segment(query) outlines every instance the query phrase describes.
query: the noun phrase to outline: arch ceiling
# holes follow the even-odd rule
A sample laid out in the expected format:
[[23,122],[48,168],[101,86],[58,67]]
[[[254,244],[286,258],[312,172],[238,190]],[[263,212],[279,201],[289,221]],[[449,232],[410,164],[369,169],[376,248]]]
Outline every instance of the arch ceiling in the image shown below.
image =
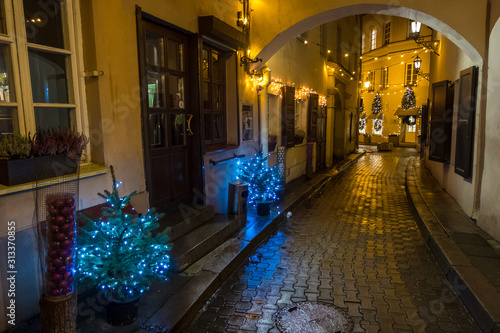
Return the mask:
[[467,0],[402,0],[380,1],[376,4],[361,0],[339,0],[335,1],[327,0],[297,0],[279,1],[276,6],[271,1],[255,0],[250,3],[252,7],[251,48],[251,54],[263,59],[263,63],[270,59],[281,47],[301,33],[322,24],[349,16],[363,14],[398,16],[419,21],[435,30],[440,32],[465,52],[474,63],[480,64],[485,53],[484,47],[485,43],[486,26],[485,22],[487,17],[486,0],[471,1]]

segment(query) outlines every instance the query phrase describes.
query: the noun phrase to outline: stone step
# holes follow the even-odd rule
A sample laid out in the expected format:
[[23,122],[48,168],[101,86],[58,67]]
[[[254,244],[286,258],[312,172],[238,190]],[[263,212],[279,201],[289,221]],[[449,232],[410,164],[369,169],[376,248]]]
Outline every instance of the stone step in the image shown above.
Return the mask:
[[171,269],[178,272],[182,271],[214,249],[226,241],[229,236],[240,229],[245,220],[244,218],[240,218],[233,216],[229,216],[222,214],[216,214],[213,219],[204,223],[195,229],[175,240],[172,247],[171,254]]
[[161,220],[159,221],[160,225],[159,231],[163,231],[167,228],[171,228],[166,232],[169,237],[169,242],[172,242],[207,222],[213,219],[215,215],[213,206],[209,205],[195,208],[186,206],[184,209],[180,208],[177,212],[167,215]]

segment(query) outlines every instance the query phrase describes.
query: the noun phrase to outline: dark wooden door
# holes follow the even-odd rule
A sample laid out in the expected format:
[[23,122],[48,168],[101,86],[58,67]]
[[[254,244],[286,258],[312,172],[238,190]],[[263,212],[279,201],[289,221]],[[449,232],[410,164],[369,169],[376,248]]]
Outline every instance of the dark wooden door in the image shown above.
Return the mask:
[[451,140],[452,132],[453,106],[453,86],[450,86],[450,81],[440,81],[432,84],[432,103],[430,127],[429,152],[429,160],[446,163],[450,163]]
[[282,137],[281,144],[287,148],[293,147],[295,144],[295,88],[290,86],[284,86],[282,89],[282,116],[281,120],[282,124],[282,132],[281,130]]
[[186,36],[175,31],[146,21],[142,21],[141,37],[139,39],[141,75],[143,136],[146,177],[151,206],[160,206],[182,198],[188,196],[193,188],[192,170],[194,153],[193,148],[193,137],[190,126],[194,115],[193,107],[190,103],[189,78],[187,59],[189,43]]
[[316,170],[320,170],[325,166],[326,144],[326,108],[319,105],[319,94],[310,94],[308,104],[308,142],[316,142]]

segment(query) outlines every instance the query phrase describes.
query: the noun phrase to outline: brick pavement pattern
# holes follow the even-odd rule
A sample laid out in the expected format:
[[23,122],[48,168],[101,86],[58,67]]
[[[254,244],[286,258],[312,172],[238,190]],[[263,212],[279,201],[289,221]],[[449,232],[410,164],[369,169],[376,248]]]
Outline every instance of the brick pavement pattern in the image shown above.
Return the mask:
[[415,155],[413,149],[396,148],[391,152],[377,152],[367,153],[344,172],[326,185],[314,196],[297,208],[290,219],[283,222],[275,233],[258,246],[254,252],[211,298],[200,312],[188,331],[192,333],[207,332],[278,332],[274,322],[274,313],[292,302],[319,301],[333,304],[348,311],[354,322],[354,332],[479,332],[478,328],[454,292],[422,239],[407,202],[404,186],[404,174],[409,157]]

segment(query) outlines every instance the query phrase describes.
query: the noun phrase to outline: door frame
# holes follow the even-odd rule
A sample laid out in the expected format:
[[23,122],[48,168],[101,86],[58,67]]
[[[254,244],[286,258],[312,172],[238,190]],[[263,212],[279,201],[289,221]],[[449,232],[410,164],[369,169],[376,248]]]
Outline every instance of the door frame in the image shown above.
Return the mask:
[[[144,26],[143,22],[151,23],[163,28],[179,33],[185,36],[187,40],[187,48],[195,52],[187,52],[185,68],[189,68],[186,74],[185,90],[189,93],[184,96],[189,96],[190,110],[193,115],[191,122],[191,128],[194,134],[189,140],[192,141],[190,151],[191,157],[189,166],[192,190],[187,197],[177,198],[166,204],[167,208],[176,208],[180,202],[186,202],[192,200],[197,199],[196,204],[202,204],[204,191],[203,187],[202,166],[203,162],[201,148],[199,89],[198,75],[199,67],[199,42],[198,35],[182,29],[142,11],[141,7],[136,6],[136,16],[137,38],[139,81],[140,89],[141,131],[141,136],[143,144],[143,156],[146,191],[150,192],[154,182],[152,178],[150,160],[151,155],[150,151],[149,122],[147,108],[148,91],[144,89],[144,84],[147,79],[147,72],[145,64],[145,49]],[[148,194],[148,204],[152,207],[152,198]]]

